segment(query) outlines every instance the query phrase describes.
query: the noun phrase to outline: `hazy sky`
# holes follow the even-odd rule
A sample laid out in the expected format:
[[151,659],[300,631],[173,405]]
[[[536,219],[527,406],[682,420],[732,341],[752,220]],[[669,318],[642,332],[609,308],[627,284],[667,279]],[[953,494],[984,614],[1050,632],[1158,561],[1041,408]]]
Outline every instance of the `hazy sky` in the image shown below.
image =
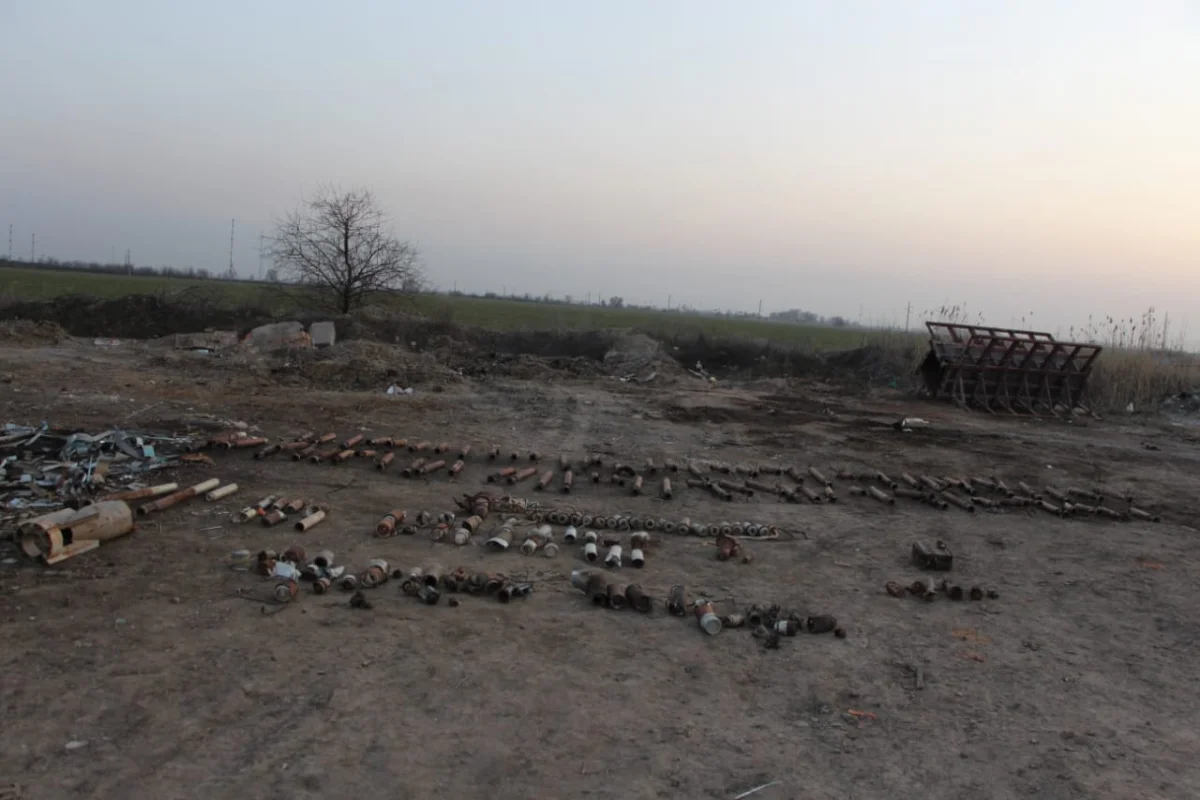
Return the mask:
[[373,188],[401,234],[421,245],[431,280],[446,288],[613,295],[640,301],[771,310],[793,308],[903,323],[906,304],[918,311],[959,300],[997,325],[1026,320],[1050,331],[1095,316],[1139,314],[1152,305],[1200,328],[1200,5],[1193,2],[920,2],[614,1],[361,3],[0,0],[0,223],[15,225],[15,254],[28,254],[30,231],[38,233],[38,252],[64,259],[122,259],[127,247],[138,264],[226,268],[230,217],[238,218],[237,268],[257,272],[258,233],[320,182]]

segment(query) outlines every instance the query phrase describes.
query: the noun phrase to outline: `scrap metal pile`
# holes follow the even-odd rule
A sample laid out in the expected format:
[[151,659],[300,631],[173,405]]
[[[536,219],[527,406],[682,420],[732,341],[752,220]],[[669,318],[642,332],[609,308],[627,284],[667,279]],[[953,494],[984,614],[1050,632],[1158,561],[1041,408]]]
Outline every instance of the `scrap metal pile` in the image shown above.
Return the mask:
[[1058,342],[1050,333],[941,322],[926,322],[930,337],[930,350],[919,368],[931,397],[952,399],[961,406],[974,406],[993,412],[997,408],[1014,413],[1022,412],[1038,415],[1039,409],[1056,416],[1062,413],[1091,412],[1086,385],[1102,347],[1091,343]]
[[45,423],[35,428],[7,423],[0,438],[0,498],[7,513],[77,506],[98,494],[113,492],[117,487],[125,489],[145,481],[149,473],[183,463],[192,440],[188,437],[143,433],[114,429],[94,435],[78,431],[53,429]]

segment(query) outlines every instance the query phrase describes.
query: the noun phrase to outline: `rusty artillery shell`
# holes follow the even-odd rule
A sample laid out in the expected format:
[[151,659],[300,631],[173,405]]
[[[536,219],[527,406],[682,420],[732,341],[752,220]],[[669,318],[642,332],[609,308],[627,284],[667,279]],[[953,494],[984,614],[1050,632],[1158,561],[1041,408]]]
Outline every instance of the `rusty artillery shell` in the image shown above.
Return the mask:
[[994,500],[977,495],[971,499],[975,505],[987,508],[998,508],[1001,502]]
[[852,485],[847,488],[848,494],[852,496],[864,496],[867,494],[867,490],[864,487],[856,485]]
[[1061,504],[1067,501],[1067,497],[1066,494],[1052,487],[1046,487],[1045,493],[1057,501]]
[[347,439],[342,442],[342,449],[349,449],[353,448],[364,440],[365,437],[361,434],[357,434]]
[[876,471],[875,476],[879,482],[890,489],[894,489],[898,486],[897,482],[881,471]]
[[256,452],[252,457],[256,460],[261,460],[281,451],[283,445],[276,443],[267,446]]
[[266,513],[260,516],[261,524],[266,527],[271,527],[286,521],[287,517],[282,510],[277,509]]
[[472,533],[476,531],[482,524],[483,520],[481,516],[475,515],[464,518],[460,523],[460,527]]
[[383,537],[389,537],[395,535],[395,529],[398,524],[403,523],[406,517],[406,512],[402,510],[393,510],[386,515],[377,523],[376,532],[376,536]]
[[964,589],[960,586],[943,580],[940,585],[941,590],[945,593],[948,598],[955,601],[961,601],[964,597]]
[[925,474],[918,476],[921,484],[931,491],[936,492],[942,491],[945,487],[940,481]]
[[658,466],[654,461],[652,457],[647,457],[645,461],[645,473],[652,475],[656,474],[658,470]]
[[698,600],[693,610],[694,615],[697,619],[700,628],[708,635],[717,635],[721,630],[722,624],[720,618],[715,614],[711,602],[704,600]]
[[670,478],[668,477],[663,477],[660,486],[660,497],[663,499],[672,499],[673,495],[673,491]]
[[507,477],[507,484],[514,485],[531,477],[537,473],[537,467],[527,467],[515,472]]
[[289,580],[275,584],[273,591],[273,595],[276,601],[282,603],[289,602],[298,595],[299,585],[295,580]]
[[664,469],[669,472],[674,473],[678,472],[679,467],[677,462],[672,459],[664,459]]
[[1129,516],[1136,519],[1144,521],[1148,521],[1156,523],[1161,522],[1161,518],[1159,515],[1153,514],[1142,509],[1134,507],[1131,505],[1128,510]]
[[378,452],[373,449],[360,449],[355,452],[355,456],[359,458],[374,458]]
[[716,539],[716,556],[717,560],[724,561],[734,558],[740,553],[740,546],[737,540],[724,533],[720,533]]
[[437,471],[445,467],[447,463],[443,460],[439,459],[425,464],[419,469],[418,474],[423,476]]
[[1035,505],[1051,514],[1061,515],[1062,509],[1048,502],[1038,499],[1040,500],[1035,501]]
[[929,577],[915,579],[909,587],[909,592],[920,597],[928,601],[932,601],[936,598],[935,584],[933,578]]
[[461,472],[465,465],[465,462],[460,458],[450,467],[448,471],[451,476],[457,476]]
[[969,479],[974,486],[983,488],[992,491],[997,491],[998,487],[993,479],[981,476],[973,476]]
[[330,432],[321,436],[315,440],[314,444],[318,445],[327,444],[336,440],[337,436],[335,432]]
[[873,486],[871,486],[867,488],[872,497],[881,502],[891,505],[895,505],[895,498]]
[[280,557],[280,559],[298,566],[306,561],[306,552],[302,545],[296,544],[292,544]]
[[837,499],[833,489],[831,485],[825,485],[824,488],[824,499],[828,502],[832,503],[836,503]]
[[494,483],[510,477],[516,473],[516,467],[505,467],[487,477],[487,483]]
[[969,513],[974,513],[975,507],[971,500],[968,499],[949,491],[943,491],[941,497],[945,500],[965,510]]
[[387,452],[378,459],[376,466],[380,471],[384,471],[390,466],[393,461],[395,456],[395,452]]
[[997,478],[994,478],[995,488],[1009,497],[1015,496],[1016,492],[1012,490],[1001,480]]
[[635,497],[641,495],[643,490],[643,479],[641,475],[636,475],[632,485],[632,493]]
[[832,486],[831,482],[816,468],[811,466],[808,469],[808,473],[820,484],[827,486]]
[[742,494],[748,497],[752,497],[755,491],[740,484],[728,481],[721,480],[716,482],[716,485],[727,492]]
[[1025,496],[1033,497],[1036,500],[1042,500],[1042,494],[1034,490],[1024,482],[1018,482],[1018,487]]
[[697,477],[704,477],[704,471],[696,462],[689,461],[687,464],[687,468],[689,473]]
[[448,442],[439,442],[434,448],[433,452],[436,454],[440,454],[448,452],[451,448]]
[[676,585],[671,588],[668,596],[667,607],[670,614],[676,616],[686,616],[687,612],[687,595],[685,587],[681,585]]
[[784,474],[797,484],[804,484],[804,478],[800,471],[793,466],[786,469]]
[[335,464],[339,464],[354,456],[355,452],[353,449],[346,449],[338,452],[329,459],[330,463]]
[[628,585],[619,583],[609,583],[606,589],[608,600],[608,606],[615,610],[621,610],[625,608],[627,604],[626,592]]
[[540,477],[534,490],[542,491],[552,482],[554,474],[553,470],[545,470]]
[[408,448],[411,453],[423,452],[427,450],[431,447],[431,443],[427,441],[417,441],[409,444]]
[[369,440],[368,444],[375,447],[390,447],[394,446],[394,439],[391,437],[374,437]]
[[309,456],[309,459],[311,463],[317,464],[331,460],[338,456],[341,451],[336,447],[334,448],[316,452]]
[[811,503],[818,504],[822,502],[821,496],[816,492],[804,486],[800,486],[798,489]]
[[318,510],[295,523],[295,529],[298,531],[307,531],[325,519],[326,512],[322,510]]
[[391,446],[399,450],[405,449],[408,444],[408,440],[404,438],[393,437],[391,441]]
[[609,578],[603,573],[591,573],[588,577],[585,592],[594,604],[607,607],[609,603],[608,593],[607,589],[610,582]]
[[894,496],[910,499],[924,500],[926,496],[926,493],[918,489],[908,488],[910,487],[900,486],[894,490]]
[[641,613],[650,613],[652,609],[652,601],[638,584],[629,584],[625,589],[625,598],[629,606]]

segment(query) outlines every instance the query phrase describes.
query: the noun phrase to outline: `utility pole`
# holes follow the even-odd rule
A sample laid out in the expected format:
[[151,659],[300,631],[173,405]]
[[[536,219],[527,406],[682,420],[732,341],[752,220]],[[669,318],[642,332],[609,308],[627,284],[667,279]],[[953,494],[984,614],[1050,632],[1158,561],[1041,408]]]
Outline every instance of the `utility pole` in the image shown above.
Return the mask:
[[12,259],[12,246],[13,226],[11,223],[9,226],[8,241],[8,260],[11,261]]
[[260,231],[259,261],[258,277],[261,282],[264,278],[263,268],[264,248],[264,236]]
[[31,233],[31,263],[36,263],[36,233]]
[[906,321],[905,330],[907,333],[910,329],[911,305],[911,301],[907,304],[906,315]]
[[231,231],[229,257],[229,267],[227,275],[228,279],[234,279],[236,275],[233,258],[236,219],[231,219]]
[[127,269],[127,274],[131,276],[132,274],[132,268],[131,251],[127,249],[125,260],[125,265]]
[[667,308],[668,312],[671,308],[672,298],[672,296],[669,292],[668,297]]
[[760,299],[758,306],[758,316],[762,318],[762,299]]

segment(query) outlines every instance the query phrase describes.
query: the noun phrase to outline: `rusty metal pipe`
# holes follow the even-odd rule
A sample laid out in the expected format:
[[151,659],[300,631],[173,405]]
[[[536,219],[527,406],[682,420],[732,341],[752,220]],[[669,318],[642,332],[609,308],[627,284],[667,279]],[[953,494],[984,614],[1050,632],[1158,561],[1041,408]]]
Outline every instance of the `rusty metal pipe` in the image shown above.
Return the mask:
[[206,501],[212,502],[217,501],[229,496],[238,491],[238,484],[234,483],[230,483],[208,492],[205,496]]
[[318,510],[295,523],[295,529],[298,531],[307,531],[325,519],[326,512],[322,510]]
[[212,478],[190,487],[164,496],[153,502],[138,507],[137,516],[145,516],[155,512],[164,510],[184,501],[192,498],[199,494],[210,491],[218,486],[220,482],[218,478]]

